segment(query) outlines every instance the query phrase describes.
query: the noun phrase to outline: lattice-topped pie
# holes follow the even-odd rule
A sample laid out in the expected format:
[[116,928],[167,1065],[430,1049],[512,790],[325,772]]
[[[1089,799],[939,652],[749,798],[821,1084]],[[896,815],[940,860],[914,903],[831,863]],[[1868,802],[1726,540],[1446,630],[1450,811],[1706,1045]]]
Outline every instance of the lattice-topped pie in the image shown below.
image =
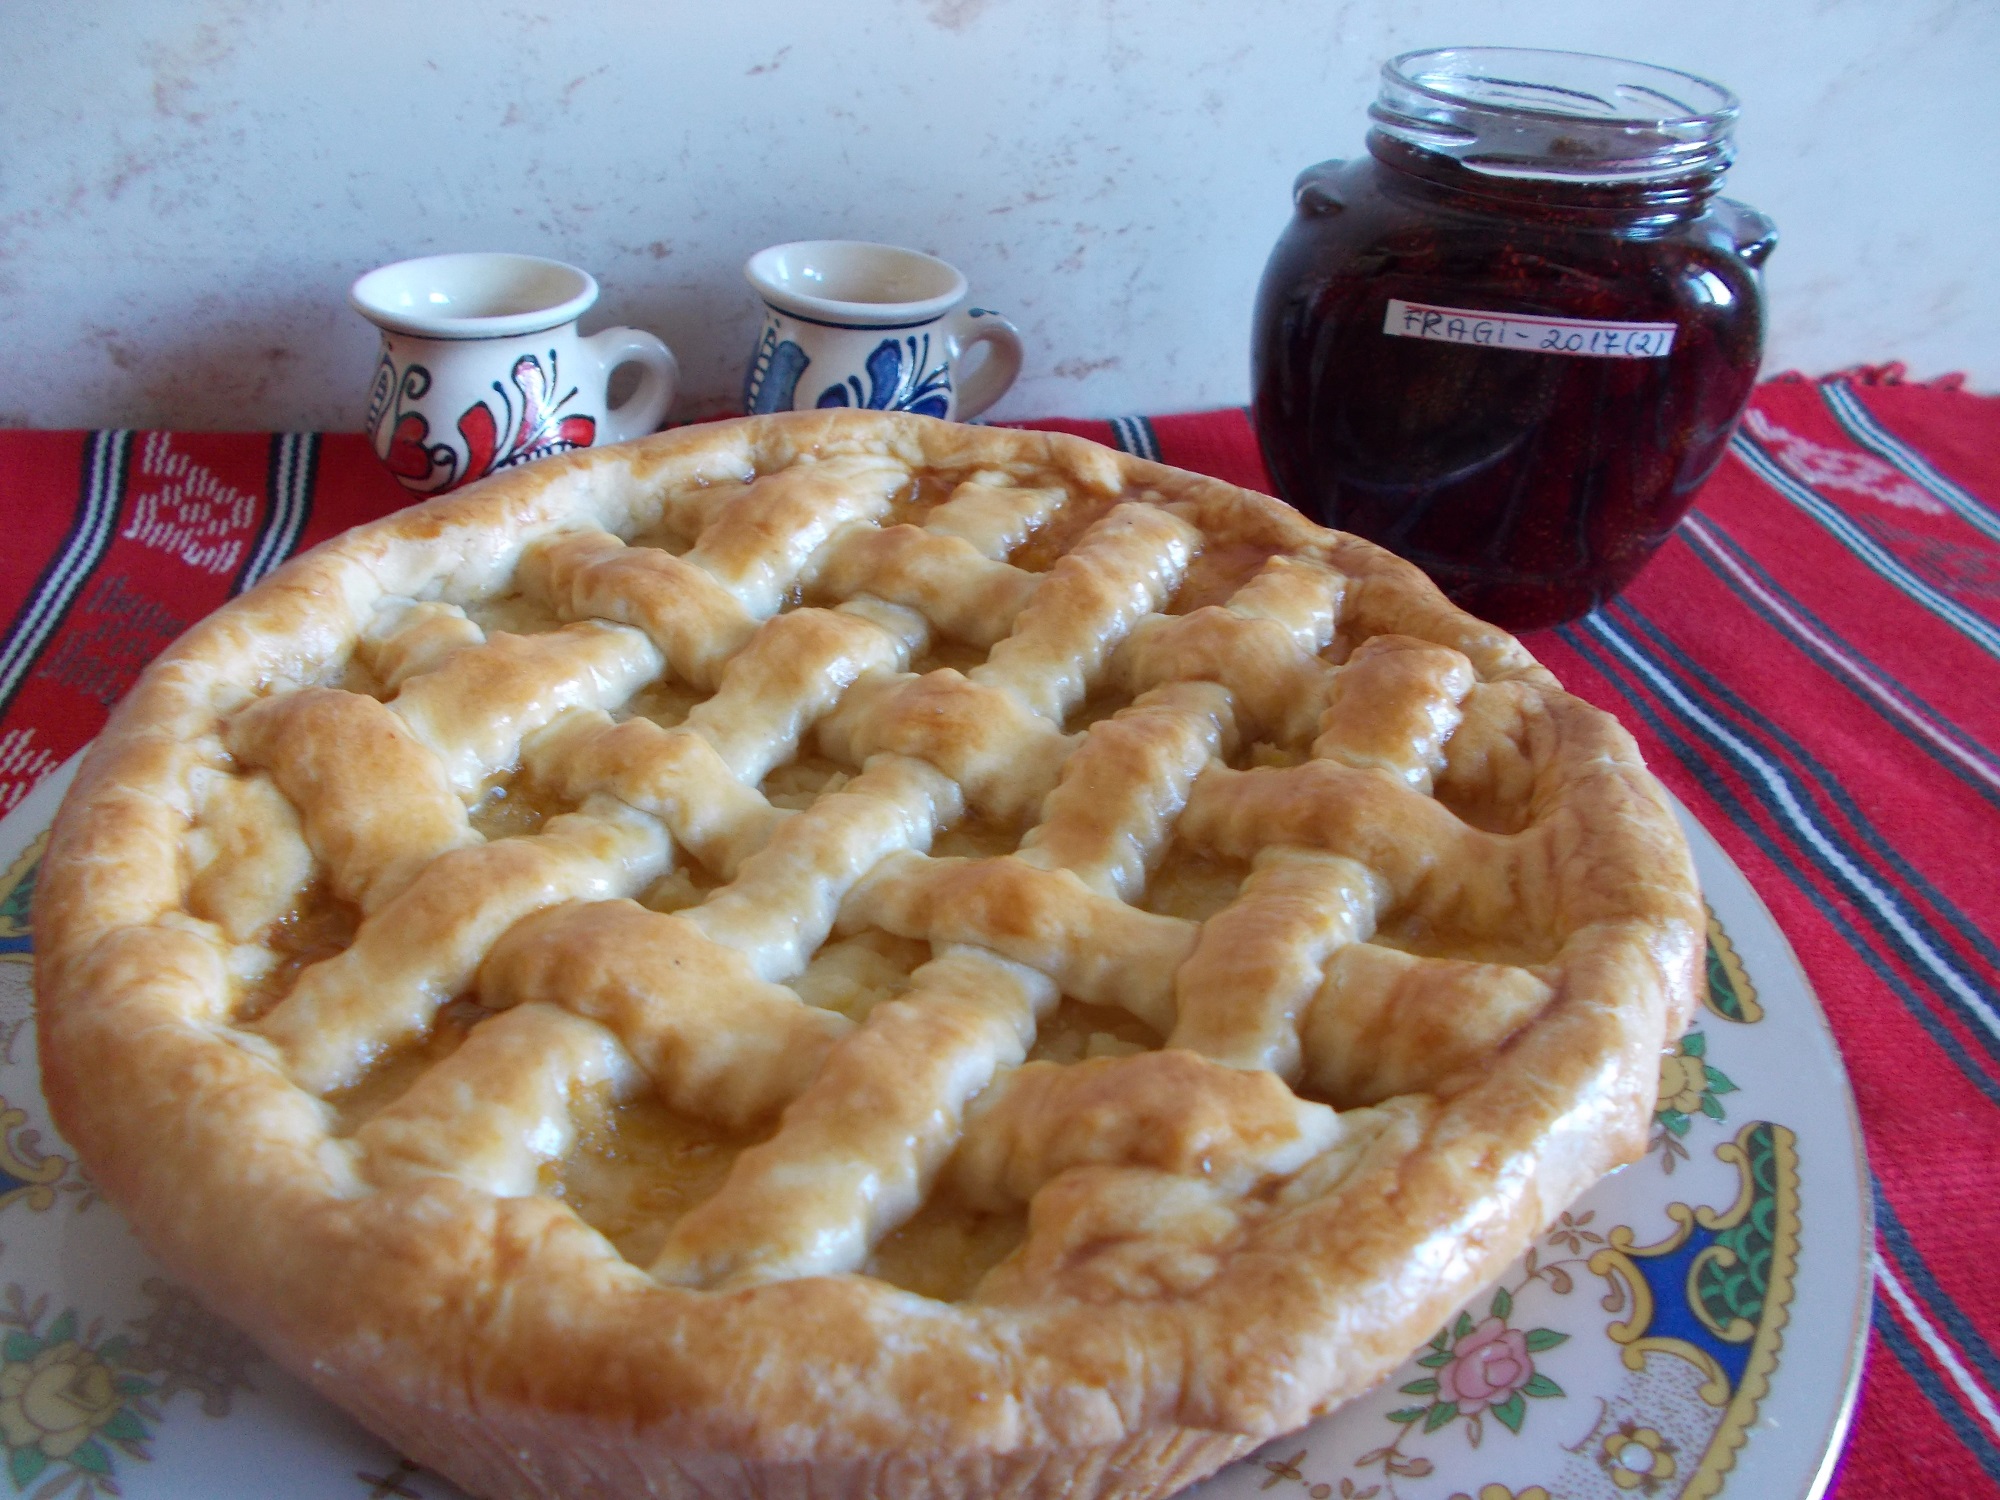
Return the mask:
[[1413,568],[1256,495],[1067,438],[861,413],[754,418],[552,460],[346,534],[207,620],[154,665],[91,754],[60,819],[36,916],[43,1062],[58,1123],[154,1251],[283,1360],[411,1455],[488,1497],[1156,1495],[1368,1387],[1603,1171],[1642,1150],[1662,1043],[1688,1020],[1702,922],[1685,844],[1627,735],[1554,682],[1514,640],[1450,607]]

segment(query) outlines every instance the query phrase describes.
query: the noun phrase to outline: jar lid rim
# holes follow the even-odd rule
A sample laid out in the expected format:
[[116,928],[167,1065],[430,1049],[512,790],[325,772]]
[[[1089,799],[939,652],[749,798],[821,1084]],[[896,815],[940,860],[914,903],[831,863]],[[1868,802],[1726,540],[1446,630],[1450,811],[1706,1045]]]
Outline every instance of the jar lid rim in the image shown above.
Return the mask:
[[1493,176],[1612,183],[1718,179],[1733,159],[1733,126],[1740,108],[1732,91],[1696,75],[1650,64],[1586,53],[1503,47],[1445,47],[1403,53],[1383,65],[1378,96],[1368,113],[1381,132],[1410,146],[1456,159],[1469,169]]
[[[1638,126],[1689,125],[1705,122],[1731,124],[1740,111],[1740,99],[1727,87],[1683,70],[1600,54],[1564,50],[1505,47],[1446,47],[1419,49],[1396,55],[1382,66],[1382,79],[1450,104],[1505,109],[1511,113],[1542,116],[1554,120]],[[1690,83],[1710,93],[1716,101],[1712,108],[1697,109],[1652,90],[1644,90],[1669,103],[1682,103],[1679,111],[1614,113],[1561,107],[1555,99],[1540,105],[1484,99],[1429,81],[1439,76],[1436,69],[1421,69],[1419,64],[1432,59],[1477,61],[1489,66],[1516,59],[1549,65],[1570,64],[1596,65]],[[1582,90],[1534,79],[1503,79],[1468,73],[1466,81],[1530,86],[1558,96],[1587,97]]]

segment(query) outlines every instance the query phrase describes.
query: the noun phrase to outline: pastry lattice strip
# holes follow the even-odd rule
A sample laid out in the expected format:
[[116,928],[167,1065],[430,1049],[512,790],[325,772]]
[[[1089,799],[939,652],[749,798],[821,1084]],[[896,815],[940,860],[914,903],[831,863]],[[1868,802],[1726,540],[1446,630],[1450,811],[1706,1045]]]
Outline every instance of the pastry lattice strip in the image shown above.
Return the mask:
[[[231,747],[246,766],[267,766],[294,805],[338,895],[360,903],[366,919],[350,950],[310,970],[263,1024],[304,1086],[323,1092],[350,1084],[377,1054],[425,1028],[434,1010],[467,982],[478,955],[515,918],[561,899],[634,893],[656,874],[671,848],[613,812],[627,839],[558,819],[533,838],[478,845],[458,796],[518,756],[577,801],[600,788],[659,820],[726,879],[784,820],[753,788],[855,677],[903,665],[928,634],[921,615],[863,600],[836,610],[797,610],[750,629],[756,611],[772,612],[841,525],[878,516],[905,477],[898,466],[874,460],[838,460],[765,478],[718,511],[685,557],[631,548],[603,533],[559,537],[527,550],[520,583],[560,615],[599,612],[634,624],[620,628],[589,617],[544,636],[488,638],[459,611],[418,605],[365,650],[397,697],[388,707],[361,694],[316,689],[258,703],[231,725]],[[604,714],[673,661],[698,683],[715,678],[718,691],[676,731]],[[946,525],[1005,544],[1024,532],[1060,492],[1027,491],[1015,509],[990,490],[938,508]],[[901,832],[919,842],[957,811],[955,793],[924,766],[906,766],[901,778],[934,804]],[[741,889],[702,921],[757,910]],[[595,858],[562,858],[579,837],[596,832]],[[762,967],[783,973],[797,967],[762,943]],[[498,898],[480,912],[467,900],[490,883]],[[944,532],[939,539],[981,561],[971,543]],[[702,648],[719,639],[735,648],[724,660]],[[885,766],[867,790],[898,777]],[[1008,693],[982,689],[983,707]]]
[[[233,744],[300,808],[336,890],[366,913],[354,947],[310,971],[264,1023],[302,1084],[322,1092],[427,1022],[475,976],[483,1000],[506,1013],[362,1129],[360,1143],[379,1182],[415,1173],[462,1175],[494,1192],[531,1191],[536,1166],[567,1148],[557,1119],[579,1089],[628,1094],[642,1076],[676,1107],[741,1125],[793,1100],[780,1133],[676,1228],[657,1268],[664,1277],[706,1284],[856,1268],[879,1235],[912,1211],[956,1145],[962,1161],[999,1160],[992,1182],[963,1166],[967,1192],[1030,1195],[1068,1159],[1022,1144],[1027,1100],[1077,1095],[1018,1065],[1056,991],[1126,1006],[1181,1048],[1359,1096],[1384,1080],[1351,1057],[1359,1040],[1392,1041],[1411,995],[1512,995],[1511,1019],[1469,1044],[1492,1045],[1547,999],[1547,986],[1521,969],[1412,957],[1365,943],[1386,901],[1422,896],[1410,867],[1478,842],[1425,795],[1458,719],[1471,670],[1463,657],[1413,639],[1376,638],[1342,668],[1319,655],[1334,637],[1345,579],[1323,563],[1275,557],[1226,603],[1183,616],[1161,614],[1201,536],[1167,511],[1122,505],[1095,525],[1046,576],[1004,561],[1063,493],[967,484],[921,526],[875,526],[897,484],[895,465],[807,466],[754,485],[725,504],[707,498],[694,545],[680,557],[597,532],[556,537],[530,547],[518,577],[523,590],[572,623],[546,636],[483,639],[438,606],[419,606],[372,649],[395,701],[316,690],[266,702],[237,720]],[[801,970],[835,923],[877,926],[934,943],[939,956],[859,1030],[773,983]],[[1195,925],[1131,906],[1176,827],[1200,848],[1280,845],[1262,857],[1241,894],[1199,936]],[[515,759],[580,808],[534,835],[481,845],[465,823],[461,794]],[[377,807],[357,819],[340,814],[381,789],[316,753],[311,716],[367,721],[386,756],[411,762],[406,817]],[[1341,809],[1283,823],[1261,778],[1221,764],[1241,735],[1313,743],[1311,802]],[[756,789],[809,735],[862,774],[801,814],[775,808]],[[983,862],[932,860],[920,851],[967,804],[1002,822],[1043,811],[1018,853]],[[681,846],[728,882],[704,904],[673,916],[627,902]],[[612,713],[663,669],[714,692],[672,730]],[[1337,1134],[1330,1110],[1290,1099],[1289,1142],[1243,1144],[1236,1156],[1279,1172]],[[515,859],[519,894],[468,912],[451,906],[457,864]],[[933,631],[991,649],[987,662],[923,675],[905,670]],[[1062,723],[1095,687],[1135,694],[1131,707],[1079,737]],[[451,709],[473,692],[513,694],[519,708],[468,735]],[[834,608],[775,612],[800,580],[851,598]],[[432,956],[414,970],[388,971],[376,955],[417,937]],[[859,1106],[893,1079],[911,1120]],[[611,950],[656,957],[611,974]],[[1414,826],[1422,838],[1399,856],[1385,846]],[[978,1124],[960,1145],[960,1117],[978,1097]]]
[[[1001,1070],[1019,1066],[1060,990],[1087,997],[1097,987],[1045,952],[1019,963],[991,951],[1003,946],[996,922],[974,920],[978,946],[954,946],[927,932],[941,956],[915,971],[908,993],[873,1010],[859,1033],[841,1044],[786,1116],[777,1136],[740,1156],[722,1190],[676,1223],[653,1269],[665,1281],[725,1285],[858,1269],[877,1240],[917,1208],[958,1139],[964,1110]],[[1227,693],[1204,683],[1156,695],[1089,731],[1044,804],[1045,818],[1024,842],[1024,854],[982,863],[1038,881],[1066,883],[1106,921],[1113,911],[1159,925],[1173,920],[1147,916],[1090,887],[1135,894],[1172,832],[1169,810],[1220,744],[1227,721]],[[1129,798],[1111,802],[1133,814],[1108,827],[1093,804],[1107,774],[1121,770],[1135,777]]]
[[[355,811],[384,765],[351,763],[339,751],[370,733],[399,773],[397,805],[374,821],[400,833],[319,848],[337,892],[361,895],[366,916],[348,950],[305,971],[289,995],[260,1023],[303,1087],[327,1093],[352,1084],[380,1053],[428,1029],[438,1008],[466,989],[489,949],[514,921],[559,901],[635,895],[663,871],[673,849],[669,829],[641,800],[580,793],[583,811],[551,820],[532,837],[471,844],[462,804],[446,807],[516,760],[530,737],[627,701],[666,665],[652,639],[638,629],[585,619],[544,635],[482,638],[469,621],[438,651],[436,616],[420,616],[376,647],[400,685],[387,708],[357,694],[322,691],[266,700],[231,723],[232,747],[247,764],[269,763],[279,784],[304,811],[305,829],[371,825]],[[778,813],[750,789],[796,742],[797,729],[846,648],[866,662],[894,660],[909,644],[857,615],[849,631],[823,627],[812,659],[786,663],[782,653],[827,612],[772,620],[780,649],[757,651],[758,633],[730,664],[705,720],[679,737],[692,753],[735,758],[723,776],[743,794],[728,801],[738,816],[715,835],[726,843],[760,842]],[[808,558],[839,520],[887,508],[890,466],[829,463],[834,479],[794,469],[751,488],[710,527],[688,558],[745,606],[775,610]],[[778,556],[797,560],[791,574],[778,573],[749,542],[776,534]],[[435,855],[374,911],[367,902],[428,852]],[[746,712],[708,726],[743,701],[771,708],[762,718]],[[797,693],[772,703],[773,677],[797,683]],[[349,734],[324,736],[329,718]]]

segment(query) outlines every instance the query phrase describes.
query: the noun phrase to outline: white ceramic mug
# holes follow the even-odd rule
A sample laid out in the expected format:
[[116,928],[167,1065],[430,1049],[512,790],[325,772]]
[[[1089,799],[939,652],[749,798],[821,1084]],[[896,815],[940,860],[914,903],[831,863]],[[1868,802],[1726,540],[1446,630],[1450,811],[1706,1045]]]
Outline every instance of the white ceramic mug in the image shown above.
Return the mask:
[[[382,342],[365,425],[378,456],[407,489],[425,495],[441,494],[508,467],[569,450],[641,437],[658,429],[678,384],[677,363],[667,345],[650,333],[622,326],[582,338],[576,321],[599,296],[596,280],[576,267],[538,257],[495,253],[434,255],[385,265],[357,279],[350,292],[350,305],[382,330]],[[606,391],[612,371],[629,362],[642,367],[639,385],[625,404],[610,408]]]
[[[790,243],[761,250],[746,263],[745,274],[764,302],[766,318],[744,382],[743,405],[748,413],[845,406],[969,420],[991,406],[1014,383],[1023,359],[1019,331],[1001,315],[979,306],[955,311],[967,292],[967,279],[948,263],[917,251],[873,243],[835,240]],[[976,345],[987,346],[987,359],[961,377],[961,359]]]

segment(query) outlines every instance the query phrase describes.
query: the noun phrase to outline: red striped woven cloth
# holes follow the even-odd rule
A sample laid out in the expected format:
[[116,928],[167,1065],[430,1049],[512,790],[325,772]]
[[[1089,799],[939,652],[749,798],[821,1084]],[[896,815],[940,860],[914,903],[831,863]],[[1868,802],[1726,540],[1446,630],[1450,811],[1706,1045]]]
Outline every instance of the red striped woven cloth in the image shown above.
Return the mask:
[[[1623,597],[1584,620],[1527,640],[1571,689],[1615,713],[1637,735],[1653,767],[1719,839],[1768,902],[1815,984],[1848,1061],[1875,1177],[1877,1306],[1860,1406],[1835,1492],[1839,1497],[2000,1495],[2000,1192],[2000,693],[2000,399],[1896,381],[1894,370],[1817,382],[1767,382],[1695,514]],[[0,510],[10,530],[0,566],[0,813],[87,741],[142,666],[188,625],[297,551],[402,504],[404,497],[356,434],[0,433]],[[1270,488],[1246,416],[1234,410],[1173,417],[1039,423],[1255,488]]]

